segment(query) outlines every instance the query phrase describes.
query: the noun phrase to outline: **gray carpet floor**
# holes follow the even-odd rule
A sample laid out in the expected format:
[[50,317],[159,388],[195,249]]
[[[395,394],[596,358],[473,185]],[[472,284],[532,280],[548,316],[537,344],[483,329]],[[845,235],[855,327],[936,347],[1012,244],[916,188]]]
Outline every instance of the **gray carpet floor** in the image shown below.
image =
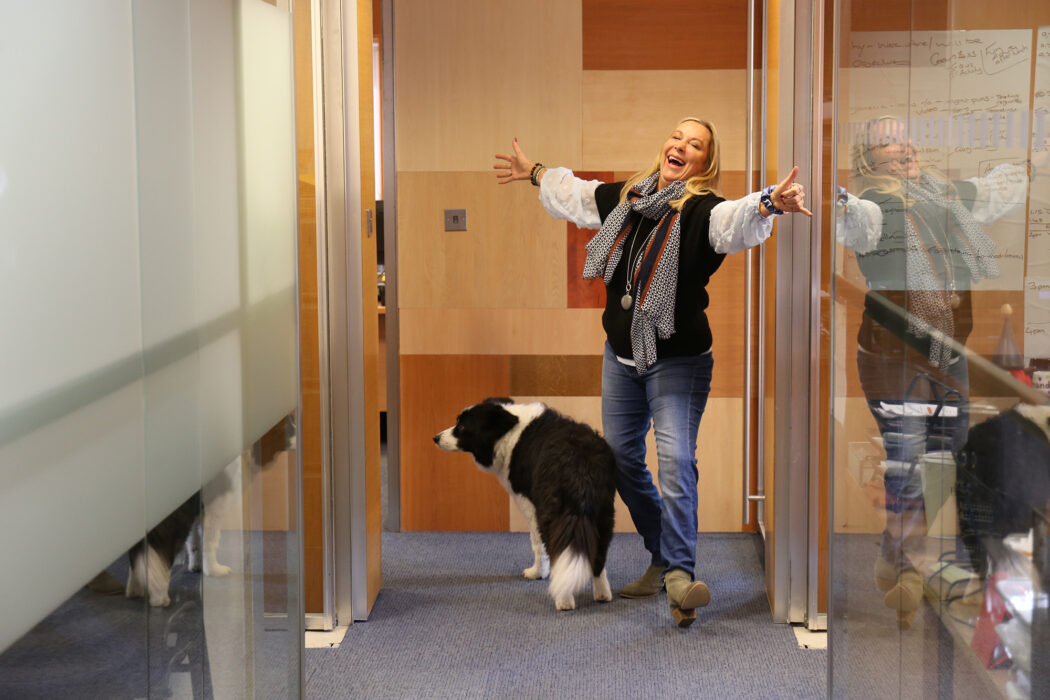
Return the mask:
[[[546,582],[524,580],[519,571],[532,562],[527,535],[518,533],[385,533],[383,542],[384,584],[369,620],[352,625],[338,649],[306,649],[304,664],[306,695],[311,698],[818,698],[826,697],[827,653],[800,648],[790,626],[773,624],[764,590],[760,539],[749,535],[702,535],[698,548],[699,575],[712,589],[712,601],[688,630],[673,626],[664,595],[642,600],[615,599],[612,603],[594,603],[588,590],[577,596],[577,610],[558,613],[546,591]],[[645,570],[649,560],[636,534],[621,534],[613,538],[607,571],[614,593]]]

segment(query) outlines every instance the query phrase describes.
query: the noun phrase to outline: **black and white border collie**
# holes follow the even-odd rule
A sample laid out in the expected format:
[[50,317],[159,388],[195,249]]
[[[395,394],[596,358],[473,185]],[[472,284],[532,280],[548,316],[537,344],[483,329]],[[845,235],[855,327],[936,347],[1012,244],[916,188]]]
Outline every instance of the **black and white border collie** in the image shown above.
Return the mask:
[[522,573],[528,579],[550,578],[549,591],[559,611],[575,609],[574,594],[591,580],[594,600],[605,602],[613,600],[604,565],[614,526],[615,458],[606,441],[589,426],[569,419],[541,403],[515,404],[510,398],[490,398],[460,412],[455,425],[433,436],[434,442],[444,450],[469,452],[482,470],[496,475],[529,523],[534,563]]

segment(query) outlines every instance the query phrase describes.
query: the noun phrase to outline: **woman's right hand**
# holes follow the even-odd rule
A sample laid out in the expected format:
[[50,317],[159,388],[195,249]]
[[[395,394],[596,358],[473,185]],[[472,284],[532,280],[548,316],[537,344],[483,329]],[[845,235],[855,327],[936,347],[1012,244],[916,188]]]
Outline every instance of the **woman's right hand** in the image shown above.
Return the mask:
[[518,180],[529,180],[531,171],[534,163],[527,158],[518,145],[516,137],[512,143],[515,155],[495,154],[496,158],[506,162],[494,164],[498,184],[506,184]]

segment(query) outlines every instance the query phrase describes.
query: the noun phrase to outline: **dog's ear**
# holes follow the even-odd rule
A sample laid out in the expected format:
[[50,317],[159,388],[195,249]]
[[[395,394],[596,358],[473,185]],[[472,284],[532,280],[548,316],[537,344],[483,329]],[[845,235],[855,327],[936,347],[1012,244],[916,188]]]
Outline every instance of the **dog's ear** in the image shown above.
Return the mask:
[[493,464],[496,443],[518,423],[518,417],[503,408],[502,404],[486,401],[466,411],[458,426],[459,430],[457,436],[460,449],[471,454],[479,465],[490,468]]
[[506,397],[488,397],[482,402],[485,403],[503,405],[509,405],[514,403],[513,399]]

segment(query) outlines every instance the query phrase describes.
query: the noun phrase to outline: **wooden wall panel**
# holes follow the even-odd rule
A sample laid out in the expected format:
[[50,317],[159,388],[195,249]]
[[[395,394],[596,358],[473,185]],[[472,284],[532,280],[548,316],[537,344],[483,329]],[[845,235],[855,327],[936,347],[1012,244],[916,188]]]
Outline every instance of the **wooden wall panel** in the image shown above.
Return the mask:
[[[537,201],[538,190],[527,183],[517,182],[504,186],[498,184],[492,171],[481,173],[430,172],[400,173],[398,183],[399,308],[564,308],[566,304],[566,258],[565,223],[551,218]],[[467,231],[444,231],[445,208],[466,209]]]
[[[598,232],[593,229],[582,229],[570,222],[566,222],[567,262],[566,270],[567,280],[567,307],[572,308],[604,308],[605,300],[604,283],[600,280],[585,280],[581,277],[586,258],[585,244]],[[619,181],[612,171],[599,172],[576,170],[575,175],[586,180],[597,180],[608,183]]]
[[723,170],[744,170],[745,133],[743,116],[746,103],[746,71],[740,70],[583,71],[582,80],[582,115],[586,128],[582,134],[582,167],[588,170],[609,170],[633,172],[651,165],[663,144],[681,118],[694,117],[706,119],[714,125],[721,141],[721,159]]
[[514,136],[533,159],[579,167],[581,127],[580,90],[581,57],[580,52],[581,20],[580,0],[441,0],[397,0],[395,5],[396,29],[395,43],[397,99],[397,167],[400,174],[409,171],[491,171],[493,153],[509,151]]
[[583,69],[588,70],[724,69],[745,68],[747,37],[746,29],[747,4],[740,0],[711,0],[701,3],[690,0],[651,0],[642,7],[636,0],[583,0]]
[[[402,361],[402,510],[405,529],[500,529],[497,516],[485,515],[483,527],[460,521],[477,501],[501,497],[499,486],[468,459],[437,452],[429,439],[464,406],[492,394],[547,396],[550,404],[600,426],[600,356],[605,338],[600,322],[605,290],[581,284],[582,246],[591,234],[551,219],[536,202],[536,190],[522,183],[498,187],[492,172],[494,152],[508,152],[515,135],[529,158],[615,182],[650,164],[679,118],[696,115],[714,121],[722,141],[723,195],[742,196],[745,8],[738,0],[719,0],[702,8],[681,0],[646,5],[553,0],[523,3],[512,0],[395,0],[399,211],[399,326]],[[716,366],[712,398],[701,429],[702,528],[739,531],[742,446],[743,255],[728,259],[709,286]],[[665,33],[652,35],[655,51],[644,41],[617,59],[593,43],[603,30],[581,24],[583,2],[593,10],[616,14],[647,37],[660,24]],[[705,30],[697,51],[666,52],[666,29],[689,24],[696,14]],[[464,492],[443,494],[435,459],[454,466],[456,480],[469,484]],[[442,211],[447,208],[467,208],[468,231],[444,233]],[[598,49],[589,70],[583,70],[583,43]],[[514,522],[509,500],[501,496],[503,527]],[[648,64],[613,65],[637,53]],[[707,32],[728,45],[725,51],[712,49]],[[634,530],[625,510],[617,527]]]
[[321,445],[322,433],[320,402],[318,312],[316,193],[314,169],[313,88],[311,26],[311,8],[309,0],[296,0],[294,4],[294,46],[298,203],[298,310],[301,414],[297,428],[298,446],[301,451],[303,481],[302,490],[304,566],[303,572],[304,610],[308,613],[323,612],[323,524],[321,518],[323,503],[320,489],[322,465]]
[[701,423],[698,441],[699,499],[700,532],[740,531],[742,527],[743,509],[743,399],[739,397],[723,398],[713,396],[709,400]]
[[601,395],[602,370],[603,356],[535,355],[521,355],[510,357],[510,395],[515,396],[519,395],[536,396],[568,396],[591,397]]
[[401,428],[402,526],[404,530],[502,531],[508,528],[509,498],[496,479],[478,469],[468,454],[443,452],[431,440],[435,434],[452,425],[461,410],[490,396],[507,396],[509,392],[509,364],[506,356],[423,356],[401,355]]
[[603,351],[605,336],[601,324],[601,311],[597,309],[468,309],[444,308],[440,309],[401,309],[401,355],[418,354],[543,355],[593,355]]
[[727,257],[708,285],[710,303],[707,313],[713,336],[712,350],[715,360],[711,395],[715,397],[743,397],[745,332],[744,319],[744,289],[745,255],[738,254]]
[[[360,158],[358,165],[359,177],[358,181],[361,210],[357,221],[347,221],[348,228],[359,238],[361,249],[361,282],[359,302],[363,311],[362,337],[365,426],[365,516],[367,611],[371,610],[382,586],[381,548],[382,544],[380,417],[379,404],[379,382],[387,379],[379,376],[378,301],[376,284],[377,254],[377,241],[371,229],[376,206],[375,197],[375,170],[370,158]],[[358,131],[357,138],[366,154],[374,142],[373,119],[373,99],[372,0],[356,0],[356,23],[357,35],[354,39],[357,53],[356,100],[359,107]],[[346,94],[345,99],[355,99]],[[348,178],[349,185],[355,178]]]
[[582,229],[571,223],[566,221],[567,259],[566,273],[567,281],[567,307],[572,308],[587,308],[604,309],[606,298],[604,281],[600,279],[588,280],[581,278],[586,259],[586,244],[598,231],[593,229]]

